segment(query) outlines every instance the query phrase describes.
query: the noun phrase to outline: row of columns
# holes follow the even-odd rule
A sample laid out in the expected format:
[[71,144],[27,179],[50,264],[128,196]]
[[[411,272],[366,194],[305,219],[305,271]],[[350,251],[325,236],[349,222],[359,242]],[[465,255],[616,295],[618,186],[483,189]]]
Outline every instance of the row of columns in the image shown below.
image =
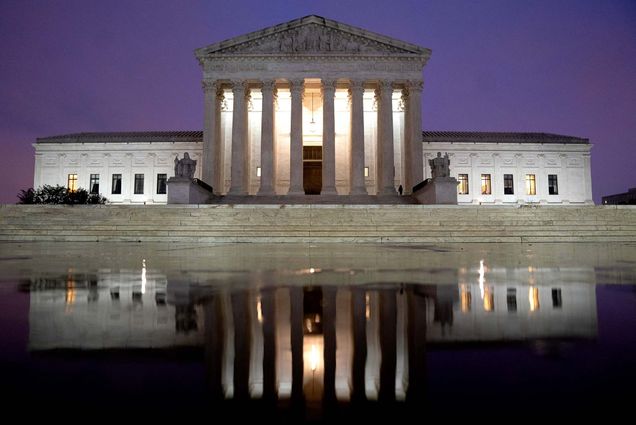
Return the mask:
[[[205,330],[206,334],[205,347],[208,383],[214,398],[224,398],[225,392],[223,388],[224,364],[223,356],[229,341],[233,341],[233,365],[232,382],[234,400],[245,400],[250,398],[250,353],[257,349],[249,324],[254,318],[254,313],[250,311],[250,291],[237,291],[229,296],[229,305],[224,305],[225,295],[217,293],[207,298],[204,304]],[[336,327],[336,315],[341,314],[351,314],[350,329],[352,340],[349,377],[350,393],[352,402],[366,400],[366,387],[365,370],[368,366],[366,300],[367,291],[360,288],[351,288],[350,310],[338,311],[336,307],[337,287],[323,287],[321,303],[323,308],[322,327],[323,344],[322,399],[327,402],[336,400],[337,332],[347,331]],[[260,291],[263,344],[262,373],[262,399],[273,400],[278,399],[277,364],[277,321],[289,321],[290,357],[285,357],[291,364],[291,400],[304,401],[303,316],[304,293],[302,287],[296,286],[288,289],[289,309],[287,317],[277,317],[276,295],[271,287]],[[406,312],[406,341],[408,377],[406,395],[407,401],[421,402],[424,398],[426,379],[427,298],[431,293],[416,287],[409,287],[404,291]],[[394,401],[396,397],[397,357],[403,353],[398,353],[397,334],[402,331],[398,326],[397,289],[382,289],[378,291],[379,309],[377,316],[380,349],[378,400]],[[233,324],[228,327],[230,316]]]
[[[230,195],[247,195],[249,186],[249,157],[247,126],[247,103],[249,99],[250,87],[248,81],[239,80],[230,82],[233,94],[233,110]],[[378,131],[376,157],[378,195],[395,195],[394,178],[394,150],[392,97],[394,86],[391,81],[380,80],[375,91],[378,108],[377,121]],[[406,194],[416,184],[423,180],[423,168],[421,138],[421,81],[408,81],[403,88],[403,95],[406,101],[404,149],[404,186]],[[220,171],[223,165],[223,152],[220,134],[220,104],[223,94],[224,82],[204,80],[203,85],[205,93],[205,111],[203,147],[203,180],[214,185],[220,184]],[[365,158],[363,98],[365,81],[353,80],[349,83],[351,107],[350,195],[367,195],[364,176]],[[265,80],[260,83],[262,94],[261,148],[261,183],[258,195],[270,196],[275,194],[276,162],[274,150],[274,102],[277,83],[273,80]],[[291,96],[290,165],[290,184],[288,195],[303,195],[303,142],[302,99],[305,87],[303,78],[288,80]],[[335,118],[334,103],[336,80],[322,80],[323,108],[322,180],[323,184],[321,195],[336,195],[335,162]]]

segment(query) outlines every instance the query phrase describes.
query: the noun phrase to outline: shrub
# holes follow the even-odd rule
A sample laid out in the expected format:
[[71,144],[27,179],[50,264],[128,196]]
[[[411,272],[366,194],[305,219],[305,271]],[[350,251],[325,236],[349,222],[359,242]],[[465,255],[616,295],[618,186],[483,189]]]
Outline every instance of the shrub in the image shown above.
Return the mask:
[[89,194],[88,191],[82,188],[72,191],[65,187],[59,185],[55,186],[45,185],[36,189],[30,188],[26,190],[21,190],[18,196],[20,204],[67,204],[71,205],[80,204],[105,204],[108,199],[98,194]]

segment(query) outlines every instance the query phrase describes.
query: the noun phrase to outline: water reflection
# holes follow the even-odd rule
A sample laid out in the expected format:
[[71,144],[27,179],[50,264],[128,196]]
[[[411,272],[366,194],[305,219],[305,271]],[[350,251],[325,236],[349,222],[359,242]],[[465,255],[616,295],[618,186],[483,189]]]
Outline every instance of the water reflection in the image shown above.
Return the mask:
[[[141,271],[103,271],[89,275],[76,274],[72,269],[60,279],[34,279],[24,288],[30,291],[29,346],[32,352],[45,353],[50,350],[123,350],[137,348],[202,347],[204,352],[207,379],[211,398],[241,400],[289,400],[309,405],[337,401],[343,403],[361,400],[399,401],[422,400],[425,395],[427,350],[455,345],[523,342],[551,339],[595,339],[597,332],[595,274],[593,268],[565,272],[548,269],[490,269],[482,262],[474,269],[443,270],[445,284],[421,284],[393,282],[375,282],[355,285],[341,284],[337,277],[349,275],[345,269],[336,273],[331,284],[310,285],[276,284],[276,274],[236,276],[203,283],[171,277],[146,267],[145,260]],[[565,278],[563,273],[576,277],[577,283]],[[309,270],[309,274],[318,276],[323,270]]]

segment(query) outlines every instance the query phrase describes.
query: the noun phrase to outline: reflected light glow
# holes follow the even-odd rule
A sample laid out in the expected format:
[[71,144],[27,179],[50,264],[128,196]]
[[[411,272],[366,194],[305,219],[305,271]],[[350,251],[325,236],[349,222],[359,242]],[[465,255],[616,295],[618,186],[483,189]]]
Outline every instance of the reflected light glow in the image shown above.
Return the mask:
[[311,347],[311,350],[309,356],[310,363],[310,367],[313,373],[316,369],[317,369],[319,360],[319,355],[317,345],[313,344]]
[[539,310],[540,306],[539,300],[539,296],[538,287],[530,287],[529,289],[529,293],[528,298],[529,296],[530,311],[533,312]]
[[142,259],[142,263],[141,282],[141,293],[144,294],[146,289],[146,266],[145,259]]
[[485,279],[484,277],[485,273],[484,262],[483,260],[480,260],[479,277],[479,283],[480,293],[482,300],[484,297],[484,283]]
[[261,298],[259,297],[258,296],[256,305],[257,313],[257,319],[259,323],[262,323],[263,321],[262,309]]

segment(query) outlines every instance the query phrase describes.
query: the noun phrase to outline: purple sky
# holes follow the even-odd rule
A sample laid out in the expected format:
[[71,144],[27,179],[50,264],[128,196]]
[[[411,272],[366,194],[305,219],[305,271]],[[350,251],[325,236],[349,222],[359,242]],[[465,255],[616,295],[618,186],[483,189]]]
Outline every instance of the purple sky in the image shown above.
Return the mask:
[[598,204],[602,195],[623,192],[636,185],[636,1],[489,0],[471,1],[302,1],[279,0],[228,1],[87,1],[51,1],[3,0],[0,4],[0,132],[0,203],[15,202],[17,190],[31,186],[34,163],[32,144],[36,137],[86,131],[112,131],[202,129],[203,96],[200,86],[201,72],[192,52],[196,48],[313,13],[426,47],[434,52],[424,72],[423,129],[432,130],[530,131],[559,133],[589,138],[594,145],[592,152],[593,193]]

